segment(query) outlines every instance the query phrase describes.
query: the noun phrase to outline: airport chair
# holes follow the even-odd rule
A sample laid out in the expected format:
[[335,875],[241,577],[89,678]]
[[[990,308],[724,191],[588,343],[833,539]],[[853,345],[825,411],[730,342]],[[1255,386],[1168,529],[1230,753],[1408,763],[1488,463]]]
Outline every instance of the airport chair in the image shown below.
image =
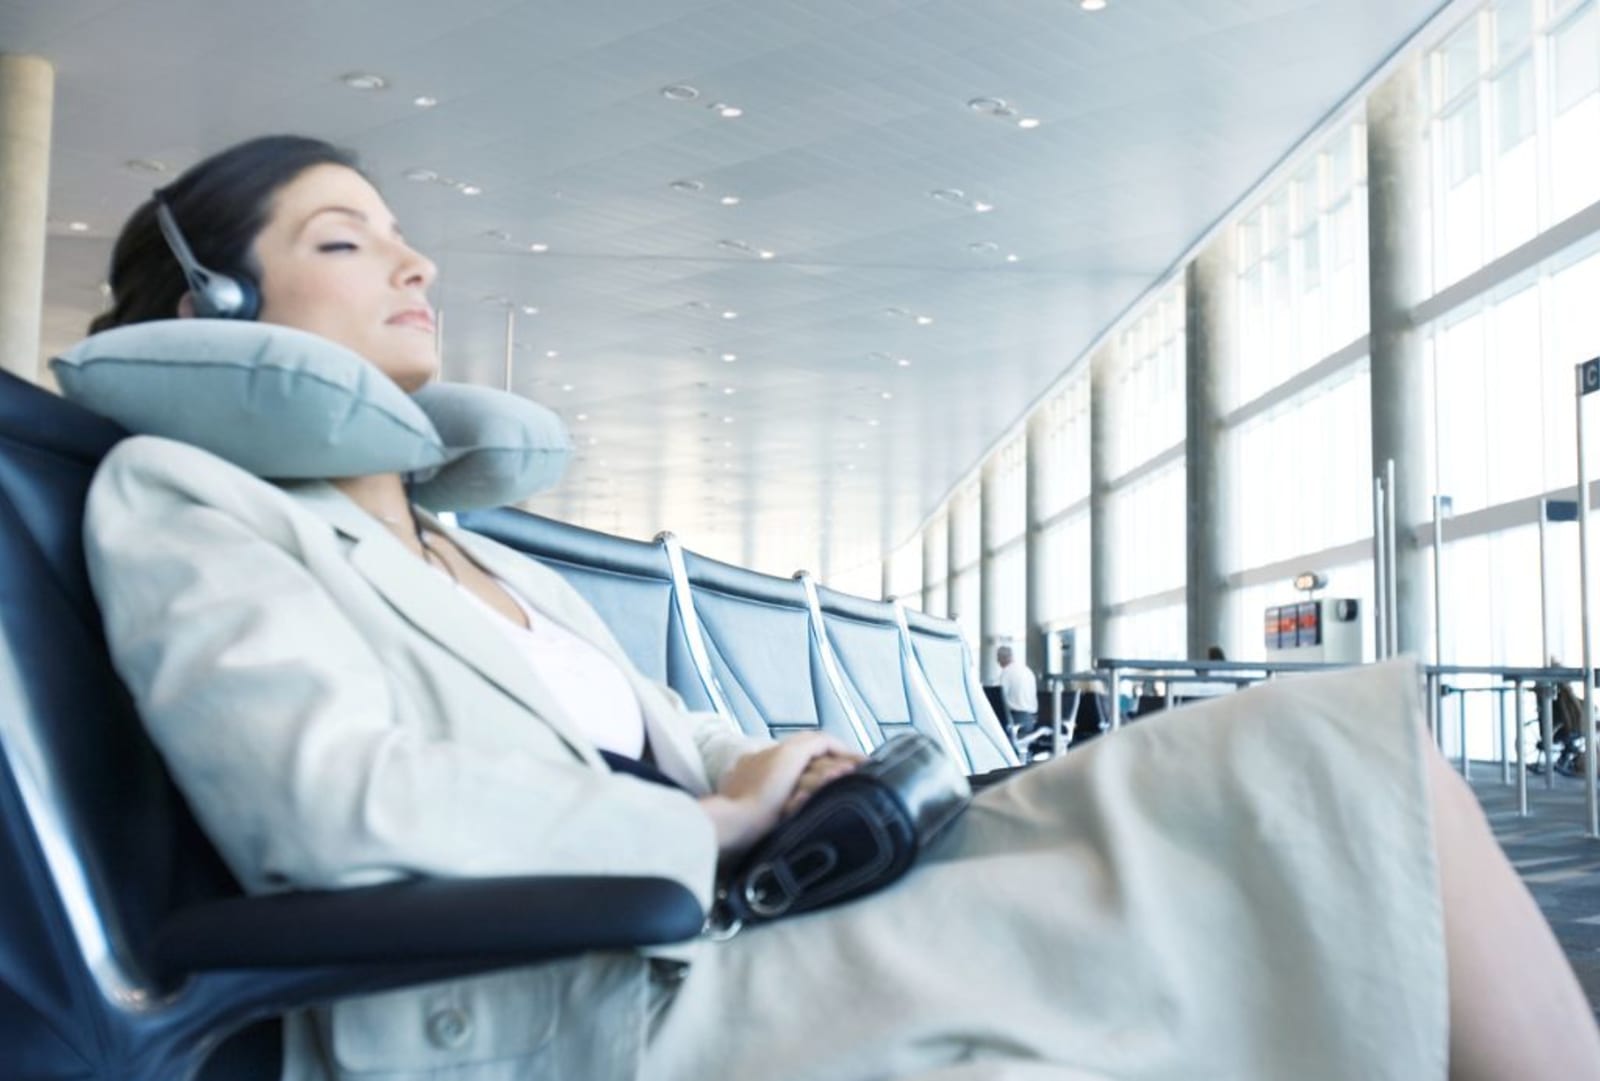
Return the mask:
[[852,748],[868,751],[883,741],[883,733],[871,715],[859,709],[846,687],[836,661],[812,620],[807,581],[762,574],[685,551],[683,557],[689,592],[714,679],[741,728],[748,734],[778,737],[804,731],[827,731]]
[[817,586],[815,616],[856,700],[878,723],[886,736],[905,730],[917,730],[941,742],[967,773],[981,773],[994,766],[986,756],[975,761],[926,679],[901,630],[898,609],[893,603],[862,598]]
[[1017,766],[1016,757],[1003,730],[984,697],[970,653],[957,623],[901,607],[907,642],[933,694],[951,721],[968,755],[975,774],[1002,770]]
[[679,554],[674,540],[665,533],[652,544],[606,534],[510,508],[465,512],[456,517],[460,525],[528,555],[561,573],[605,621],[637,669],[650,678],[672,687],[692,710],[729,713],[710,679],[694,611],[674,572]]
[[[123,434],[102,419],[9,375],[0,375],[0,1073],[9,1081],[175,1081],[195,1076],[223,1037],[261,1019],[319,1001],[579,953],[681,940],[698,933],[704,918],[690,892],[660,879],[524,878],[407,882],[336,892],[243,897],[167,777],[111,667],[83,561],[80,533],[84,495],[97,461]],[[278,1045],[269,1035],[228,1058],[226,1076],[233,1081],[278,1077]]]

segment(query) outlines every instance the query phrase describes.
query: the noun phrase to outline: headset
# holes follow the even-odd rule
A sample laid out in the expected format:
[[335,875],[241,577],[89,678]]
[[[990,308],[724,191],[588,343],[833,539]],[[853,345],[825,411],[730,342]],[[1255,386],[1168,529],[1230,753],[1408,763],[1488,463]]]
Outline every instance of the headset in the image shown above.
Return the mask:
[[260,291],[252,279],[243,275],[230,276],[208,269],[196,260],[167,203],[164,189],[157,189],[152,197],[159,228],[172,254],[179,264],[188,284],[196,315],[201,317],[242,320],[254,320],[260,312]]

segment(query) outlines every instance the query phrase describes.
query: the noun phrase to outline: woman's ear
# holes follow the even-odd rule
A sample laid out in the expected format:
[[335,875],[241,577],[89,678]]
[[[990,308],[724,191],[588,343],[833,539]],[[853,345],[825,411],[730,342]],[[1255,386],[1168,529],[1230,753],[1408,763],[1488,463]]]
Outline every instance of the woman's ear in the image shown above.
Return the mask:
[[196,317],[193,293],[186,291],[180,298],[176,307],[177,318],[186,319]]

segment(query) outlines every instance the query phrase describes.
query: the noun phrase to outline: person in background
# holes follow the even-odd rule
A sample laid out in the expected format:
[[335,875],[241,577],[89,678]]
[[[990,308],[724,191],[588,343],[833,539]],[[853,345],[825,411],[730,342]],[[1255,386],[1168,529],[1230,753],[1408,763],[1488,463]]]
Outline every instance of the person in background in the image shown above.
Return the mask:
[[1208,647],[1206,660],[1211,661],[1226,661],[1227,659],[1223,648],[1219,645],[1214,644]]
[[1036,727],[1038,711],[1037,682],[1036,674],[1024,663],[1017,661],[1010,646],[1002,645],[997,650],[996,659],[1001,668],[1000,683],[1003,696],[1011,716],[1014,736],[1024,736]]

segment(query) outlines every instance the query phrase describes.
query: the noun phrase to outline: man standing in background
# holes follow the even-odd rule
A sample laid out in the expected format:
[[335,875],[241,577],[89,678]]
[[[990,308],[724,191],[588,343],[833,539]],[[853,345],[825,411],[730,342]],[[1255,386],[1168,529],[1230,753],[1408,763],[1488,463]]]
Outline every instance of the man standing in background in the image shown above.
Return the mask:
[[997,649],[996,659],[1001,668],[999,683],[1004,700],[1010,713],[1014,739],[1024,736],[1036,726],[1038,707],[1036,674],[1026,664],[1015,660],[1011,646],[1003,645]]

